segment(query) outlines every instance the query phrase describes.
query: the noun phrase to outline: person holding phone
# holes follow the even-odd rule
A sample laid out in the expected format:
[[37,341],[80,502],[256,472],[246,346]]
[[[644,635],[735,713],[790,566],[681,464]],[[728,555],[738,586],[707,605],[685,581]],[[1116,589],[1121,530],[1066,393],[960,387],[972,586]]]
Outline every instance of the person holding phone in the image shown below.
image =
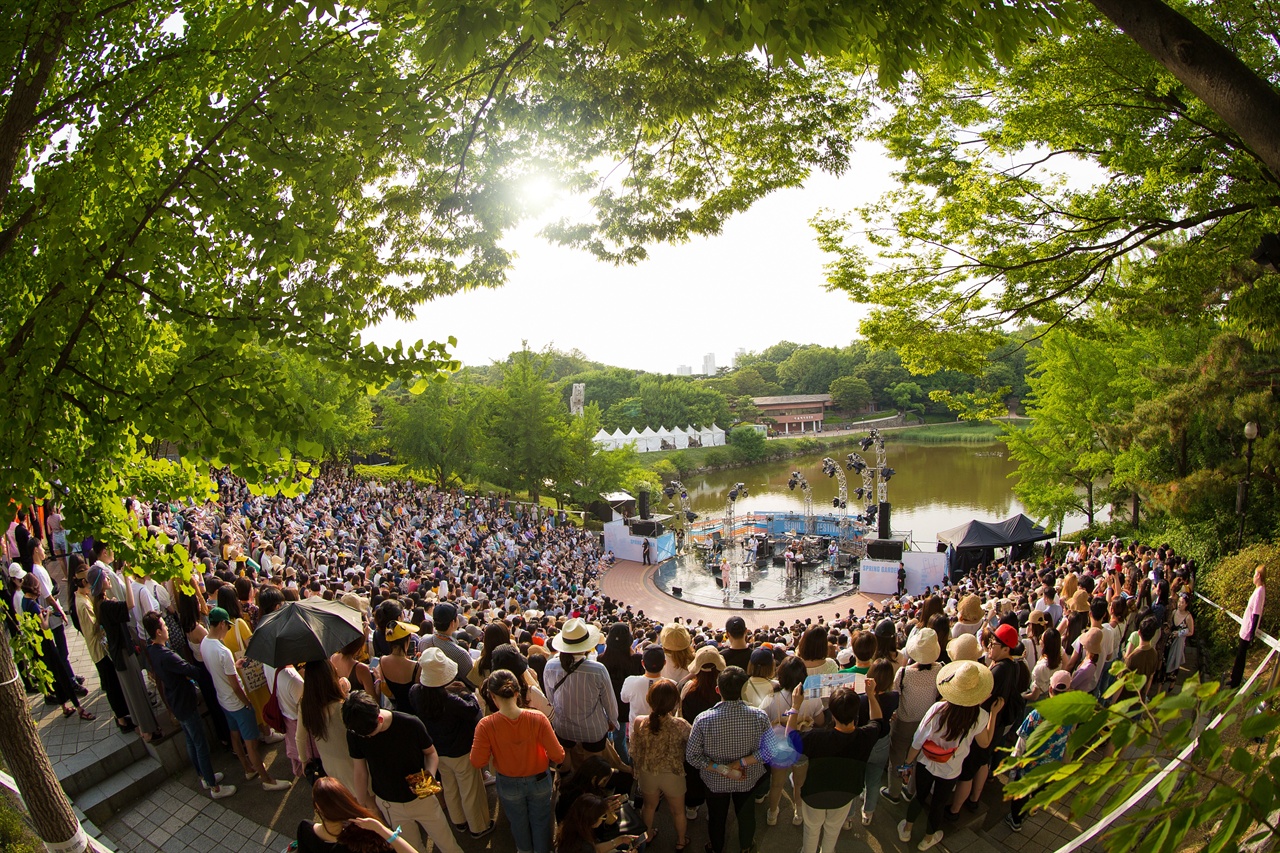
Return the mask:
[[606,799],[590,794],[583,794],[576,799],[558,828],[554,853],[612,853],[616,851],[638,851],[644,849],[644,842],[639,835],[620,835],[601,842],[595,841],[595,830],[605,822],[610,805]]

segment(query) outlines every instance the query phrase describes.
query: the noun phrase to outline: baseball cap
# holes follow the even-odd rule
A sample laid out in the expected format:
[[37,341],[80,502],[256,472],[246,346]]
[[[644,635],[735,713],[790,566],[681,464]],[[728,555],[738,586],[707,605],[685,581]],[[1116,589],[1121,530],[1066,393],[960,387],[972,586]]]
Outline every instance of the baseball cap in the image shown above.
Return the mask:
[[438,603],[433,610],[433,622],[436,629],[441,630],[447,629],[458,617],[458,612],[456,607],[450,603]]
[[642,662],[645,670],[649,672],[659,672],[665,667],[666,659],[665,653],[660,646],[649,646],[642,655]]
[[229,613],[224,609],[216,606],[211,608],[208,615],[208,619],[210,626],[212,626],[223,623],[230,623],[231,619]]
[[1050,690],[1051,694],[1056,694],[1070,689],[1072,676],[1067,670],[1058,670],[1052,676],[1050,680]]
[[22,566],[17,562],[12,562],[8,567],[8,576],[15,579],[23,577],[26,573]]
[[1016,648],[1020,645],[1018,631],[1008,624],[1001,624],[994,632],[994,636],[1001,644],[1010,649]]

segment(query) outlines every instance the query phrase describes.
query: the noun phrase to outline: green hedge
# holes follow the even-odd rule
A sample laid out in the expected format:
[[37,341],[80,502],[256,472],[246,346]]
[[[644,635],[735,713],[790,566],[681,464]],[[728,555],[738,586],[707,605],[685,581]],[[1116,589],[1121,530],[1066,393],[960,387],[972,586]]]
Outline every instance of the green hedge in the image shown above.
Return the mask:
[[44,847],[37,837],[30,831],[23,817],[17,810],[7,792],[0,792],[0,851],[7,853],[43,853]]

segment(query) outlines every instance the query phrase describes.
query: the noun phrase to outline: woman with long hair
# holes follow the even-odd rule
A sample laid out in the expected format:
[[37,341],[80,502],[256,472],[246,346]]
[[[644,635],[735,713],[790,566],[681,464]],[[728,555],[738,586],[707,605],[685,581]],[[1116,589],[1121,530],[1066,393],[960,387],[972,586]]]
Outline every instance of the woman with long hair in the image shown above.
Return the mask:
[[39,603],[41,591],[39,582],[34,574],[28,574],[22,579],[21,588],[23,597],[20,603],[22,613],[35,617],[39,623],[42,633],[38,654],[40,661],[51,675],[53,681],[52,694],[62,706],[62,713],[66,718],[78,713],[82,720],[93,721],[96,716],[80,706],[75,681],[51,637],[48,609]]
[[1054,673],[1064,668],[1064,663],[1060,633],[1053,627],[1045,629],[1041,639],[1041,653],[1033,668],[1031,689],[1026,697],[1029,702],[1049,695],[1051,678]]
[[[945,653],[946,646],[951,641],[951,619],[945,612],[934,615],[927,626],[933,631],[940,651],[938,660],[943,664],[950,662]],[[908,648],[911,644],[911,638],[908,638]]]
[[644,670],[640,654],[632,650],[632,634],[629,626],[623,622],[615,622],[610,626],[606,635],[604,651],[598,655],[598,660],[608,670],[613,687],[619,715],[618,725],[609,735],[622,763],[630,763],[626,723],[630,718],[630,706],[621,699],[622,686],[628,677],[643,674]]
[[394,710],[403,713],[412,713],[409,700],[410,689],[418,682],[420,671],[419,663],[409,656],[409,645],[418,630],[417,626],[401,621],[391,621],[382,630],[388,652],[379,659],[376,674],[382,694],[392,701]]
[[[904,650],[913,663],[899,670],[893,677],[892,684],[899,698],[897,711],[891,715],[888,765],[890,769],[887,786],[880,789],[880,796],[895,805],[901,802],[904,780],[893,768],[905,763],[913,738],[922,719],[938,698],[937,677],[940,668],[937,663],[942,653],[937,634],[931,630],[926,629],[916,632]],[[971,642],[977,644],[972,634],[961,634]]]
[[121,687],[118,675],[107,653],[106,638],[98,622],[87,579],[87,566],[81,554],[71,554],[68,561],[70,579],[68,586],[73,590],[74,604],[72,609],[91,661],[98,673],[100,686],[106,695],[118,728],[124,733],[133,732],[135,728],[129,716],[129,708]]
[[517,850],[529,853],[550,853],[553,816],[553,783],[547,767],[564,760],[565,752],[545,715],[520,706],[521,686],[515,675],[508,670],[496,670],[485,681],[480,691],[486,702],[495,712],[483,718],[477,726],[469,759],[474,768],[483,768],[493,760],[497,776],[496,791],[508,820]]
[[554,853],[604,853],[631,846],[638,837],[630,835],[620,835],[603,842],[595,842],[595,831],[605,820],[608,813],[608,802],[603,798],[589,794],[584,794],[575,800],[564,820],[559,824]]
[[[115,601],[112,597],[111,584],[101,566],[95,565],[88,571],[87,578],[93,600],[94,617],[105,636],[108,656],[115,670],[128,706],[130,720],[143,731],[142,738],[147,741],[157,741],[163,738],[142,681],[142,671],[137,648],[137,636],[129,621],[132,604],[132,581],[126,573],[123,577],[126,601]],[[106,554],[110,551],[104,548],[102,553]]]
[[298,727],[295,736],[298,752],[306,763],[313,758],[319,758],[326,774],[338,780],[349,790],[355,790],[353,761],[347,747],[346,729],[341,717],[341,706],[350,689],[346,679],[340,679],[327,658],[309,662],[302,666],[303,687],[299,703]]
[[401,853],[416,853],[411,844],[383,823],[378,816],[361,805],[350,791],[340,780],[326,776],[316,780],[313,790],[313,803],[316,821],[304,820],[299,823],[297,834],[297,850],[301,853]]
[[484,715],[475,697],[456,677],[459,666],[440,649],[428,646],[419,658],[420,670],[419,682],[409,691],[409,703],[413,713],[423,722],[437,750],[443,803],[454,826],[466,825],[474,839],[488,834],[493,828],[483,776],[480,770],[469,762],[476,727]]
[[989,713],[980,706],[991,696],[994,680],[990,669],[978,663],[961,660],[947,665],[938,672],[938,689],[943,699],[934,704],[924,716],[914,734],[906,762],[896,769],[904,777],[914,773],[916,792],[908,806],[906,818],[897,827],[899,840],[910,843],[914,822],[928,805],[926,834],[917,849],[928,850],[943,840],[942,819],[966,756],[974,742],[985,749],[991,743],[1004,701],[1002,697],[996,698]]
[[486,626],[483,631],[481,653],[475,667],[481,680],[493,672],[492,653],[498,647],[511,642],[511,633],[506,624],[500,621],[495,621]]
[[354,689],[361,689],[372,695],[377,695],[374,679],[368,664],[359,661],[358,657],[366,647],[366,639],[360,637],[330,656],[330,662],[340,678],[346,678]]
[[[793,803],[801,802],[801,791],[808,768],[808,759],[800,754],[793,763],[770,765],[771,776],[766,817],[766,825],[776,825],[782,797],[789,778],[792,787]],[[777,726],[785,726],[785,709],[790,707],[789,700],[797,685],[802,684],[808,674],[805,662],[798,655],[786,659],[776,670],[779,691],[776,695],[776,700],[779,704],[765,711],[770,715],[770,722]],[[825,723],[826,716],[820,699],[806,699],[799,712],[800,716],[807,721],[804,728],[819,727]],[[804,824],[798,804],[793,812],[792,824],[798,826]]]
[[662,672],[662,676],[680,685],[690,674],[689,668],[693,661],[692,640],[688,630],[681,624],[672,624],[663,627],[659,635],[659,642],[667,658],[667,662]]
[[679,699],[679,689],[669,680],[659,678],[650,686],[647,696],[650,714],[636,718],[631,737],[632,755],[644,801],[643,818],[651,841],[656,832],[655,817],[660,800],[665,798],[676,830],[675,851],[682,851],[688,844],[685,808],[686,779],[684,771],[684,759],[691,726],[688,721],[674,715]]

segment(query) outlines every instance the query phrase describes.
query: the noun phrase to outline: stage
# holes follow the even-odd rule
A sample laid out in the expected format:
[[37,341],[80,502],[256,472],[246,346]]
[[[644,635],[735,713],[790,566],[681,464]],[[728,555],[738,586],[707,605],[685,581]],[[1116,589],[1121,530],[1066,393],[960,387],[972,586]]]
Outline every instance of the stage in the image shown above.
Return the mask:
[[[849,572],[844,579],[834,579],[828,571],[826,562],[805,564],[796,577],[788,578],[785,565],[773,565],[771,560],[761,567],[742,568],[734,566],[728,592],[718,586],[721,575],[704,567],[694,554],[681,554],[658,565],[651,578],[654,588],[678,601],[704,607],[740,610],[746,607],[744,601],[751,600],[756,610],[793,608],[822,602],[855,592]],[[740,582],[748,582],[751,590],[745,591],[740,588]],[[680,595],[675,594],[675,587],[680,587]]]

